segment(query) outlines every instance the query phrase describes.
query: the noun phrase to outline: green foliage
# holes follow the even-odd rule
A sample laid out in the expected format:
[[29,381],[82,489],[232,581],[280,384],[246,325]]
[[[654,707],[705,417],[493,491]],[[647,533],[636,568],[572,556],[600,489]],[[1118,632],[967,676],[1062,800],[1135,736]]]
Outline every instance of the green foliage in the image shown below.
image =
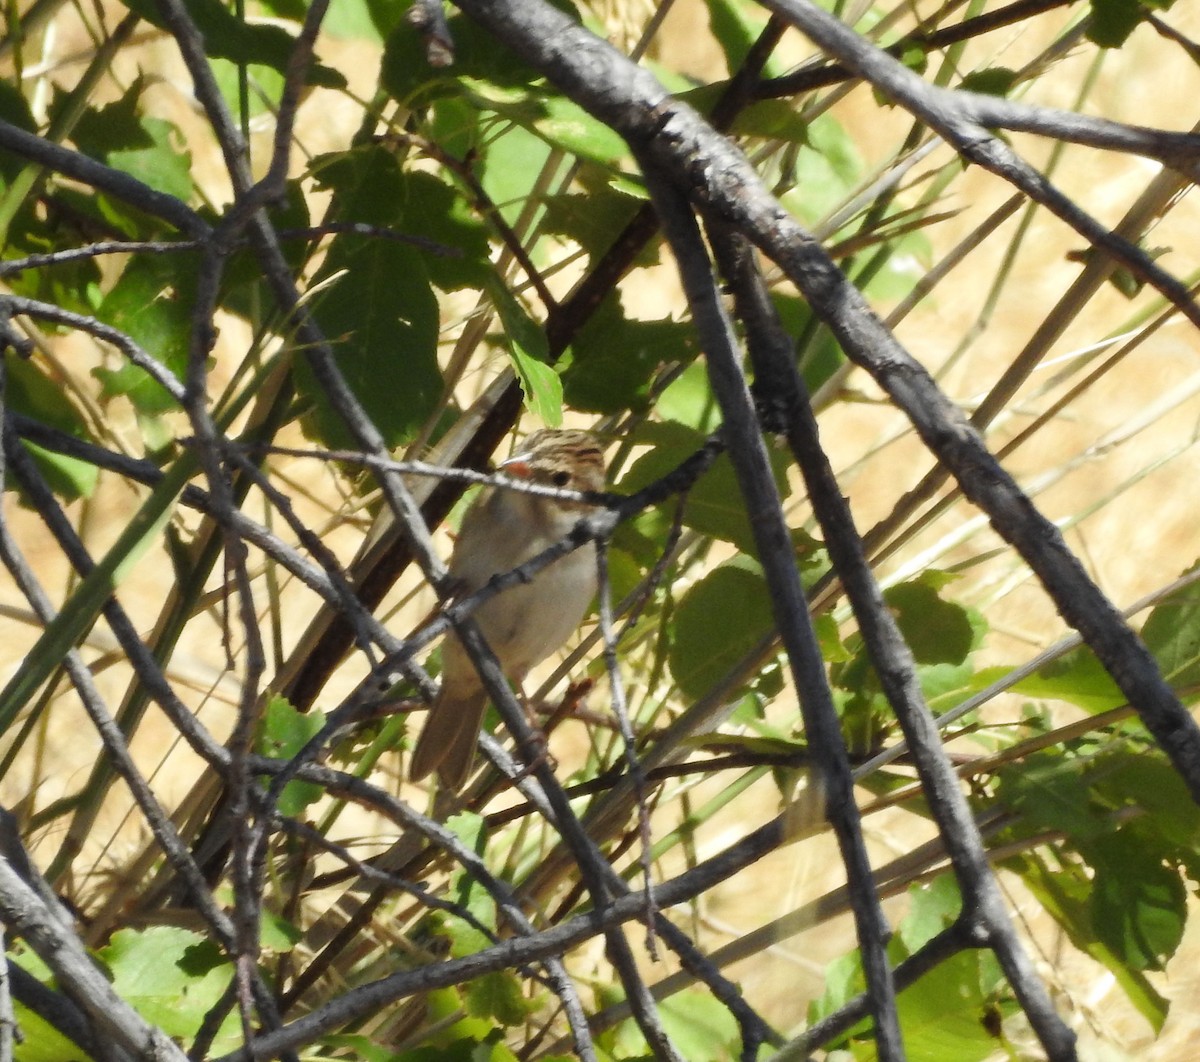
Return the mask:
[[[723,454],[688,493],[683,518],[684,525],[698,532],[733,544],[743,553],[754,556],[757,550],[750,517],[745,510],[730,460]],[[669,421],[649,424],[637,433],[638,441],[653,443],[653,448],[635,462],[619,483],[623,493],[634,493],[658,479],[700,448],[705,440],[703,433],[679,423]],[[791,493],[786,474],[786,455],[777,450],[772,456],[776,484],[781,496],[785,498]],[[811,543],[800,535],[797,546],[799,552],[808,552]]]
[[[420,253],[403,245],[349,235],[335,238],[318,279],[328,281],[316,305],[317,319],[334,344],[339,369],[390,446],[407,439],[436,407],[443,387],[436,359],[437,303]],[[330,446],[349,445],[351,438],[328,402],[328,396],[303,359],[294,364],[297,389],[313,403],[313,417],[308,428]]]
[[[117,282],[106,295],[97,312],[97,317],[125,334],[181,381],[185,378],[191,335],[191,305],[195,292],[197,261],[193,255],[131,257]],[[141,414],[152,418],[178,406],[174,398],[141,367],[126,362],[118,369],[97,368],[94,373],[102,383],[104,397],[122,396],[130,400]]]
[[[321,565],[302,526],[345,564],[369,541],[360,478],[287,452],[304,437],[337,448],[352,441],[297,334],[297,314],[264,278],[260,245],[239,228],[210,291],[196,249],[104,251],[4,274],[5,288],[115,327],[182,381],[193,353],[205,357],[207,408],[229,444],[201,474],[185,410],[117,347],[47,320],[33,320],[34,357],[7,357],[4,407],[124,458],[149,456],[167,479],[151,487],[26,442],[96,564],[74,575],[55,553],[40,571],[58,617],[35,634],[0,695],[3,762],[29,843],[80,912],[119,993],[188,1048],[204,1016],[229,982],[232,966],[203,935],[152,925],[185,894],[140,820],[100,837],[129,799],[110,782],[86,787],[76,694],[57,681],[67,651],[80,646],[148,778],[189,845],[201,847],[216,774],[146,726],[147,683],[95,622],[116,595],[187,709],[222,742],[237,704],[265,704],[254,748],[273,759],[294,757],[381,654],[362,645],[309,704],[231,687],[250,675],[228,519],[188,508],[218,466],[239,517],[262,525],[246,564],[274,690],[309,648],[301,634],[320,602],[267,544],[274,535]],[[407,0],[349,0],[333,5],[304,84],[286,184],[260,208],[349,385],[387,444],[433,459],[479,430],[476,402],[511,368],[524,406],[469,456],[479,467],[507,450],[507,431],[564,423],[601,429],[618,491],[632,493],[672,471],[722,426],[704,356],[659,235],[633,247],[626,229],[649,201],[625,141],[467,16],[448,8],[454,63],[433,66]],[[1185,784],[1132,716],[1124,695],[1088,649],[1074,649],[1013,684],[1012,673],[1053,635],[1023,630],[1004,602],[1023,575],[999,540],[974,536],[954,484],[931,501],[910,490],[930,461],[860,373],[796,289],[764,258],[771,299],[791,340],[836,472],[860,519],[879,520],[869,550],[933,713],[973,705],[954,725],[954,747],[980,814],[1003,813],[1009,868],[1075,947],[1110,972],[1134,1009],[1158,1030],[1168,1014],[1162,975],[1184,940],[1188,895],[1200,887],[1200,818]],[[1001,209],[947,150],[926,154],[928,126],[809,63],[824,85],[783,99],[755,89],[730,121],[730,136],[791,214],[806,224],[883,316],[921,285],[922,301],[898,327],[953,400],[970,410],[991,384],[995,355],[976,342],[1001,315],[1030,324],[1027,334],[1144,335],[1151,291],[1127,287],[1129,320],[1032,321],[1037,296],[1060,283],[1058,246],[1014,280],[1036,212],[1013,235],[980,219]],[[724,456],[688,490],[618,528],[608,557],[614,600],[635,600],[617,655],[639,748],[667,754],[648,788],[655,875],[670,876],[787,808],[739,802],[781,752],[802,761],[807,748],[786,660],[772,644],[773,603],[732,462]],[[423,886],[384,901],[340,954],[325,912],[357,909],[358,879],[334,896],[337,858],[301,837],[269,838],[256,968],[283,991],[328,943],[331,966],[293,1011],[432,960],[477,958],[514,933],[489,892],[438,848],[362,796],[293,780],[278,805],[366,861],[399,836],[395,872]],[[232,185],[204,114],[179,111],[178,69],[117,44],[87,4],[48,14],[95,53],[81,65],[53,54],[54,34],[24,22],[42,9],[19,2],[8,11],[0,118],[132,177],[223,226]],[[559,1001],[524,969],[504,968],[394,1002],[304,1050],[377,1062],[497,1059],[564,1056]],[[782,442],[768,450],[847,744],[864,758],[894,744],[898,725],[823,548],[793,460]],[[0,153],[0,226],[5,261],[116,240],[177,240],[171,223],[82,179],[9,151]],[[307,4],[267,0],[246,14],[216,0],[188,0],[254,179],[264,175],[287,67]],[[612,769],[623,762],[589,618],[570,677],[595,681],[530,698],[557,727],[551,747],[600,848],[631,878],[639,836]],[[940,1061],[1014,1054],[1016,998],[988,950],[960,952],[900,995],[907,1057]],[[544,929],[590,909],[554,827],[507,794],[448,821]],[[1064,53],[1057,31],[1018,75],[973,43],[935,48],[926,32],[958,25],[950,8],[921,23],[895,3],[863,13],[860,24],[901,45],[900,62],[937,86],[1015,97],[1028,85],[1091,105],[1077,81],[1054,82]],[[703,114],[725,97],[768,20],[750,0],[705,0],[715,71],[696,71],[692,44],[649,33],[642,65]],[[1159,603],[1140,628],[1144,641],[1182,698],[1200,689],[1200,593],[1190,586]],[[689,1061],[739,1057],[739,1027],[707,991],[688,988],[662,1001],[665,1027]],[[398,755],[408,701],[376,729],[346,738],[338,765],[418,806]],[[890,956],[911,956],[960,915],[956,883],[946,874],[913,886]],[[1077,358],[1008,406],[1025,422],[1073,423]],[[1169,3],[1093,0],[1086,32],[1113,60],[1134,29]],[[925,835],[931,808],[902,763],[862,774],[860,793],[884,796]],[[417,635],[431,599],[410,565],[378,611],[398,640]],[[623,49],[642,31],[639,11],[559,5]],[[607,960],[585,946],[567,960],[601,1008],[624,998]],[[22,1009],[21,1062],[74,1058],[76,1050]],[[812,1014],[830,1014],[864,986],[849,942]],[[637,1024],[625,1019],[597,1035],[603,1059],[639,1059],[649,1051]],[[23,510],[11,521],[32,556],[52,548],[42,523]],[[959,255],[985,244],[997,267],[964,259],[969,280],[942,288]],[[1148,582],[1190,560],[1145,550]],[[708,948],[708,921],[682,909],[671,914]],[[871,1059],[869,1030],[857,1028],[840,1045]],[[128,8],[165,34],[157,4],[136,0]],[[218,857],[210,868],[219,904],[234,902]],[[231,1016],[211,1053],[244,1046]],[[686,186],[711,219],[700,167]],[[767,58],[766,79],[792,68],[782,51]],[[790,799],[803,769],[773,777]],[[1027,450],[1013,467],[1054,472]],[[377,585],[355,568],[349,583],[364,594]],[[432,893],[459,908],[427,912]],[[1154,215],[1167,228],[1178,197]],[[417,657],[437,675],[437,648]],[[1076,38],[1071,56],[1099,50]]]
[[[274,696],[269,700],[261,722],[261,729],[256,748],[259,754],[278,759],[291,759],[321,730],[325,721],[324,714],[318,711],[303,713],[297,711],[285,698]],[[323,788],[315,784],[301,781],[292,781],[287,784],[282,792],[277,806],[280,813],[289,816],[299,816],[323,795]]]
[[[4,366],[7,404],[13,409],[34,420],[54,427],[78,438],[86,438],[87,432],[83,419],[64,393],[60,384],[47,376],[37,365],[18,359],[9,359]],[[60,454],[47,451],[30,442],[24,442],[25,447],[33,454],[52,488],[68,500],[89,495],[94,488],[98,477],[95,466]]]
[[616,298],[607,300],[573,341],[570,362],[564,371],[565,398],[576,408],[596,412],[612,412],[622,409],[643,409],[647,407],[652,383],[662,366],[689,362],[696,354],[693,332],[683,323],[669,319],[646,321],[628,318]]
[[1150,11],[1151,5],[1141,0],[1092,0],[1092,15],[1088,27],[1088,38],[1100,46],[1106,48],[1120,48]]
[[939,591],[946,583],[941,573],[928,569],[916,580],[890,587],[883,596],[918,664],[961,664],[973,647],[975,631],[967,610],[939,596]]
[[[238,18],[217,0],[189,0],[188,13],[203,34],[209,55],[246,65],[267,65],[284,74],[292,49],[292,36],[280,26],[249,22]],[[342,74],[315,62],[308,73],[308,83],[333,88],[345,87],[346,81]],[[126,5],[149,23],[165,29],[165,24],[157,6],[145,0],[129,0]]]
[[[941,592],[954,578],[930,568],[914,580],[887,588],[883,598],[913,655],[924,695],[931,700],[969,691],[973,668],[967,663],[968,653],[976,646],[984,625],[982,617],[943,597]],[[858,750],[865,752],[874,749],[893,728],[891,710],[864,642],[854,635],[843,659],[831,659],[830,678],[836,690],[845,728]]]
[[544,424],[550,427],[559,427],[562,423],[563,387],[560,378],[548,363],[549,353],[544,333],[507,289],[497,281],[488,285],[488,291],[504,329],[503,335],[528,409]]
[[731,667],[774,627],[769,594],[760,567],[748,559],[739,559],[715,568],[694,585],[682,598],[675,614],[674,637],[670,649],[671,672],[685,697],[695,699],[707,693],[717,681],[727,674]]
[[[1000,1032],[1001,1021],[1019,1010],[993,955],[980,949],[960,952],[899,993],[897,1004],[907,1057],[933,1062],[948,1058],[978,1060],[989,1058],[1004,1045]],[[955,920],[961,904],[953,875],[943,874],[929,883],[909,888],[910,911],[897,927],[888,955],[893,963],[904,960]],[[860,957],[856,952],[836,961],[827,972],[825,994],[810,1008],[810,1020],[819,1020],[865,990]],[[868,1024],[862,1022],[841,1044],[855,1059],[870,1060],[877,1057]]]
[[119,100],[102,107],[87,109],[73,127],[72,138],[82,151],[142,181],[151,187],[189,203],[193,197],[192,159],[180,130],[169,122],[140,113],[139,101],[145,89],[144,81],[139,76]]
[[[172,1036],[190,1037],[195,1035],[208,1012],[223,994],[233,975],[232,965],[218,953],[203,936],[183,929],[161,926],[138,931],[122,930],[98,954],[111,973],[113,988],[143,1016]],[[220,1039],[232,1044],[239,1030],[236,1015],[231,1015],[223,1027]]]
[[1013,864],[1079,947],[1112,970],[1133,1003],[1157,1026],[1164,1020],[1167,1004],[1142,974],[1146,969],[1161,969],[1180,943],[1186,918],[1185,877],[1200,884],[1195,853],[1200,842],[1200,812],[1186,794],[1183,784],[1162,756],[1137,741],[1103,743],[1092,741],[1041,752],[998,774],[998,799],[1020,811],[1020,835],[1044,829],[1061,831],[1070,855],[1054,864],[1041,857],[1025,856]]

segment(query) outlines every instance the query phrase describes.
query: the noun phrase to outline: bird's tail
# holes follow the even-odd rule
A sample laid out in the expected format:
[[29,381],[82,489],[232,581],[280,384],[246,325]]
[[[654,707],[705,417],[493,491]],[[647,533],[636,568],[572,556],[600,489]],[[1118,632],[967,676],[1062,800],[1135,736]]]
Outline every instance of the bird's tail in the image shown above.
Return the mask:
[[475,689],[465,696],[451,698],[443,692],[434,705],[413,752],[409,772],[410,781],[418,781],[436,769],[443,785],[451,789],[460,789],[471,772],[477,740],[481,727],[488,696],[483,690]]

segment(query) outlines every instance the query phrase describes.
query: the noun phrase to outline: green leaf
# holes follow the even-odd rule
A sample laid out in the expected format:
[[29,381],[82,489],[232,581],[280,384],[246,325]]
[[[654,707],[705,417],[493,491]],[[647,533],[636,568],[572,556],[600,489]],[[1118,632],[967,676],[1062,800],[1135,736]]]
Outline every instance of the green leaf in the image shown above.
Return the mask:
[[994,96],[1005,97],[1010,93],[1018,78],[1017,72],[1008,67],[992,67],[970,72],[963,79],[961,88],[965,90]]
[[672,995],[658,1005],[664,1029],[688,1062],[703,1062],[738,1058],[741,1039],[737,1023],[728,1009],[710,994],[697,989],[688,989]]
[[[686,526],[700,532],[732,543],[749,556],[755,555],[757,546],[732,465],[727,456],[721,456],[697,482],[688,495],[683,519]],[[619,484],[623,492],[632,494],[670,471],[702,445],[705,439],[699,433],[678,424],[647,423],[635,436],[637,442],[653,442],[653,449],[635,461]],[[786,475],[787,455],[781,451],[772,451],[771,456],[776,483],[782,497],[786,498],[789,492]]]
[[432,281],[446,292],[481,286],[495,273],[491,264],[487,228],[473,213],[461,195],[433,174],[419,172],[405,172],[397,193],[400,212],[399,225],[406,234],[431,241],[436,246],[422,252]]
[[715,431],[721,422],[720,411],[712,392],[706,367],[702,360],[697,359],[688,364],[662,392],[655,404],[655,412],[665,421],[679,423],[705,436]]
[[428,1023],[441,1029],[431,1042],[438,1045],[436,1052],[425,1049],[418,1059],[423,1062],[479,1062],[490,1058],[490,1053],[485,1046],[487,1039],[497,1031],[494,1021],[469,1016],[456,1021],[449,1020],[463,1012],[464,1004],[457,989],[438,989],[430,992],[424,996]]
[[910,886],[908,893],[911,906],[908,913],[897,927],[897,935],[910,955],[916,951],[953,922],[960,912],[962,904],[960,891],[955,876],[950,873],[943,873],[934,878],[931,882]]
[[[232,966],[226,962],[198,972],[190,951],[205,941],[199,934],[175,927],[155,926],[139,931],[126,929],[117,931],[99,955],[111,971],[114,990],[145,1018],[173,1037],[190,1037],[196,1033],[208,1011],[222,995],[232,976]],[[230,1021],[236,1025],[236,1015],[230,1015]]]
[[[524,210],[544,165],[553,150],[544,139],[521,125],[508,125],[501,135],[495,135],[482,154],[480,166],[480,179],[487,194],[509,224],[515,224]],[[497,129],[506,124],[498,120],[494,123]]]
[[[1006,1046],[993,1022],[998,1001],[989,988],[1000,979],[997,965],[990,952],[967,950],[957,954],[927,973],[897,996],[897,1009],[907,1057],[915,1062],[952,1059],[956,1062],[977,1062],[995,1055]],[[1017,1010],[1015,1003],[1007,1001],[1007,1010]]]
[[[825,988],[821,997],[811,1002],[809,1006],[809,1023],[814,1023],[834,1013],[851,1000],[865,991],[866,984],[859,951],[856,949],[827,963],[825,970]],[[864,1019],[849,1032],[851,1036],[868,1028],[869,1019]]]
[[[628,156],[629,149],[622,137],[572,101],[559,96],[527,93],[517,97],[507,94],[487,95],[481,103],[555,147],[581,158],[609,166]],[[481,84],[473,87],[479,92],[485,92],[486,86]]]
[[746,558],[739,558],[713,570],[689,589],[678,604],[675,619],[675,635],[668,654],[671,672],[685,697],[695,699],[706,693],[752,648],[774,627],[770,596],[760,568]]
[[1142,629],[1141,636],[1147,647],[1155,657],[1167,681],[1177,687],[1188,687],[1200,684],[1200,584],[1192,583],[1162,602],[1153,609]]
[[[742,67],[752,46],[761,34],[767,23],[767,16],[758,9],[738,0],[705,0],[708,11],[710,28],[714,37],[720,45],[725,57],[727,71],[731,76]],[[772,54],[763,70],[763,77],[775,77],[782,73],[783,63]]]
[[[27,101],[13,80],[9,78],[0,79],[0,119],[30,133],[36,133],[37,126]],[[29,164],[16,154],[6,151],[0,153],[0,187],[8,184]]]
[[1136,970],[1150,969],[1159,970],[1175,952],[1182,938],[1186,917],[1186,891],[1178,871],[1163,864],[1156,851],[1135,834],[1122,829],[1115,834],[1097,839],[1087,846],[1087,855],[1096,872],[1091,899],[1092,920],[1096,937],[1105,944],[1124,962]]
[[[81,439],[89,439],[85,424],[64,392],[62,382],[49,378],[34,361],[13,357],[6,359],[6,402],[13,409],[33,419]],[[91,495],[98,477],[98,470],[91,464],[43,449],[35,444],[24,442],[24,446],[33,455],[52,490],[68,501]],[[12,482],[6,479],[6,486],[12,486]]]
[[492,277],[487,287],[504,329],[504,339],[523,393],[526,408],[549,427],[558,427],[562,425],[563,397],[562,382],[552,366],[547,363],[548,349],[545,333],[529,316],[517,300],[497,277]]
[[572,342],[570,363],[563,370],[565,398],[572,408],[596,412],[611,412],[644,409],[649,399],[651,381],[660,365],[678,362],[690,362],[696,355],[694,335],[689,325],[669,319],[645,321],[628,318],[617,299],[606,301]]
[[264,909],[261,914],[259,931],[261,944],[264,949],[279,954],[289,953],[304,937],[303,931],[292,922],[273,912]]
[[1094,789],[1115,808],[1137,808],[1147,813],[1123,828],[1143,835],[1152,834],[1159,859],[1183,865],[1194,881],[1200,884],[1200,807],[1190,798],[1185,781],[1162,752],[1122,742],[1101,758]]
[[809,146],[802,146],[797,153],[794,171],[795,186],[781,197],[781,202],[805,221],[814,222],[821,220],[844,201],[863,173],[864,164],[854,142],[840,122],[826,113],[809,122],[806,133]]
[[[263,716],[260,733],[256,745],[256,751],[261,755],[279,759],[291,759],[320,731],[326,721],[321,711],[301,712],[294,708],[287,699],[279,696],[271,696]],[[280,796],[278,807],[281,814],[292,817],[301,815],[308,806],[320,799],[324,792],[323,788],[315,783],[293,780],[285,786]]]
[[86,109],[74,127],[71,137],[82,151],[136,178],[152,188],[188,202],[193,195],[192,160],[184,135],[175,125],[163,119],[139,114],[139,103],[145,84],[139,75],[121,98],[103,107]]
[[523,393],[526,408],[549,427],[558,427],[562,425],[563,401],[561,380],[552,367],[529,356],[519,344],[512,342],[509,348],[515,371]]
[[471,982],[467,988],[465,999],[467,1012],[474,1017],[492,1019],[506,1027],[520,1025],[540,1008],[541,1004],[536,998],[527,998],[520,980],[510,971],[497,971],[485,975]]
[[595,187],[584,193],[567,193],[549,196],[545,200],[546,210],[541,227],[543,231],[563,236],[580,245],[593,259],[609,249],[615,240],[641,207],[641,201],[609,187]]
[[[191,312],[196,280],[197,260],[193,254],[132,256],[117,282],[96,311],[99,319],[124,333],[181,380],[185,377],[192,325]],[[102,383],[105,396],[121,395],[131,400],[139,412],[152,416],[177,408],[175,401],[163,387],[140,367],[126,363],[116,370],[98,368],[92,371]]]
[[1041,699],[1058,699],[1074,704],[1093,714],[1109,710],[1126,703],[1126,698],[1090,650],[1085,647],[1081,647],[1039,669],[1037,673],[1021,680],[1012,687],[1014,692]]
[[892,611],[899,627],[918,664],[960,664],[965,660],[974,640],[974,630],[965,608],[942,599],[931,573],[924,573],[915,580],[890,587],[884,594],[884,600]]
[[[294,37],[280,26],[242,21],[217,0],[188,0],[187,11],[203,36],[206,55],[242,64],[260,64],[272,67],[281,73],[285,73],[294,47]],[[319,63],[312,63],[307,73],[306,83],[331,88],[346,88],[345,78],[338,72]],[[127,7],[151,24],[161,29],[167,29],[157,5],[151,0],[124,0]]]
[[429,248],[414,247],[422,256],[431,279],[445,291],[481,286],[494,272],[490,264],[487,228],[474,216],[462,196],[432,173],[404,171],[394,152],[375,145],[324,156],[314,161],[313,176],[321,188],[335,193],[338,217],[347,221],[372,223],[433,243]]
[[824,325],[813,327],[813,319],[810,307],[803,299],[776,292],[772,296],[772,300],[786,330],[792,337],[808,336],[805,345],[800,352],[800,370],[806,388],[810,395],[815,395],[826,382],[848,361],[835,338]]
[[423,37],[406,19],[400,19],[387,37],[380,74],[381,87],[394,99],[414,109],[441,95],[462,92],[461,78],[466,77],[500,86],[525,88],[538,82],[541,76],[535,69],[520,61],[513,50],[498,44],[494,37],[476,22],[456,11],[447,16],[447,28],[454,43],[454,63],[447,68],[434,68],[429,65]]
[[[350,387],[390,447],[409,437],[441,400],[443,385],[437,358],[439,310],[421,255],[411,248],[389,241],[349,235],[336,237],[327,255],[318,280],[331,279],[316,298],[316,317],[333,346],[335,358]],[[315,415],[306,426],[329,446],[349,446],[351,438],[304,360],[297,360],[297,389],[313,401]]]
[[[799,112],[790,100],[772,100],[753,101],[738,112],[732,123],[731,132],[737,136],[754,137],[797,145],[808,145],[811,119]],[[711,112],[727,88],[726,82],[703,85],[679,93],[677,97],[705,115]]]
[[1130,1001],[1156,1031],[1161,1030],[1167,1014],[1168,1002],[1140,970],[1134,969],[1124,962],[1096,935],[1089,900],[1093,885],[1078,862],[1066,865],[1056,872],[1051,872],[1043,862],[1030,856],[1025,856],[1010,863],[1039,902],[1065,930],[1073,945],[1110,970]]
[[1086,37],[1102,48],[1118,48],[1122,46],[1136,27],[1143,21],[1148,12],[1147,6],[1139,0],[1092,0],[1090,17],[1087,21]]
[[1084,771],[1086,761],[1058,750],[1048,750],[1029,756],[1019,764],[1001,769],[997,774],[999,785],[997,796],[1001,802],[1021,813],[1024,827],[1032,831],[1042,828],[1062,831],[1077,842],[1087,840],[1112,829],[1106,819],[1093,813],[1090,801],[1090,782]]

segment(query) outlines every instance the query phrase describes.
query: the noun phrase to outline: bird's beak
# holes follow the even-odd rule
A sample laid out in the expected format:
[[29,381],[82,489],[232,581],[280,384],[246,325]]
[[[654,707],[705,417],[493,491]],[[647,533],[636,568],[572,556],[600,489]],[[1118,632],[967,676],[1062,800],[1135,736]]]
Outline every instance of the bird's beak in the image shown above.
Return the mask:
[[528,478],[533,474],[529,462],[532,455],[526,451],[514,455],[499,464],[499,469],[517,478]]

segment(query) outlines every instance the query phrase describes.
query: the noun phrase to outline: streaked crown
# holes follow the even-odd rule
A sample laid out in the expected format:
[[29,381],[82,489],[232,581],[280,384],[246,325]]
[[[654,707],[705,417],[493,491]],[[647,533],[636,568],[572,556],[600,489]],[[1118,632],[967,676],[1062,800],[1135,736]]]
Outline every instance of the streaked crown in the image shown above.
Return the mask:
[[598,440],[589,432],[571,429],[541,429],[529,435],[518,453],[503,463],[501,467],[507,472],[543,485],[582,491],[602,491],[605,483],[605,466],[603,450]]

